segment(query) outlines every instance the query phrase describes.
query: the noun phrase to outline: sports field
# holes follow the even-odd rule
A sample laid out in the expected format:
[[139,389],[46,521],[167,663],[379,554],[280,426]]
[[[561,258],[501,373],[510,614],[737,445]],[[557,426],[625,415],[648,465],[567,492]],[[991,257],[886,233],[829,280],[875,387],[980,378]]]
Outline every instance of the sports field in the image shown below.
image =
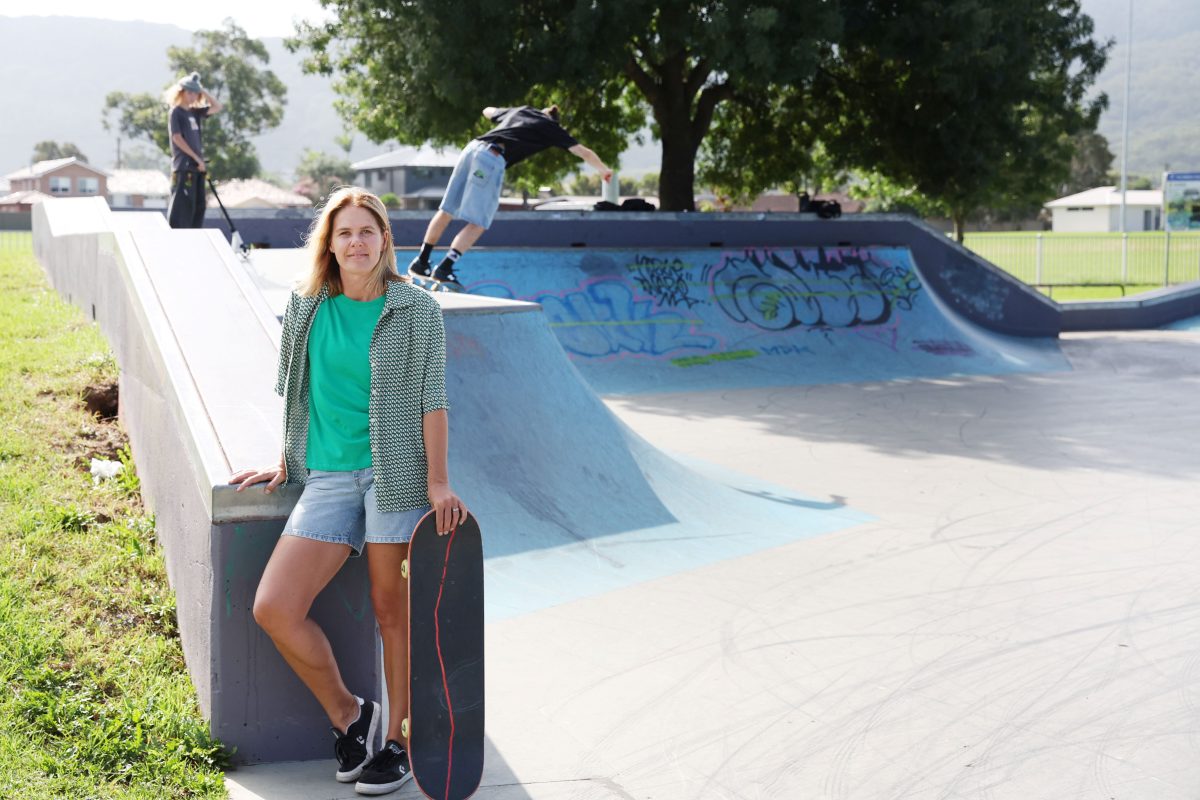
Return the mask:
[[[1178,284],[1200,280],[1200,234],[1171,234],[1169,238],[1164,232],[1129,233],[1124,239],[1121,233],[1077,234],[1016,232],[1012,233],[967,233],[964,243],[969,249],[1027,283],[1058,286],[1065,284],[1122,284],[1127,294],[1161,287],[1166,284]],[[1120,288],[1098,287],[1081,289],[1053,288],[1054,299],[1078,299],[1121,295]]]

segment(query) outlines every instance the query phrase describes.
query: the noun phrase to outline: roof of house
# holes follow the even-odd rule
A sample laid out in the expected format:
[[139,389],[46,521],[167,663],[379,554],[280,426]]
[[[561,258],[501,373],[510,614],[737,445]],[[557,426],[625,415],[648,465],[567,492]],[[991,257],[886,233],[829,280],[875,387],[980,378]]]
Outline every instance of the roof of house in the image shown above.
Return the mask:
[[0,205],[19,205],[23,204],[34,205],[42,202],[46,200],[52,199],[51,196],[36,190],[22,190],[0,197]]
[[352,164],[352,168],[357,171],[405,167],[454,167],[458,159],[458,152],[424,145],[416,147],[402,145],[393,150]]
[[138,195],[146,197],[167,197],[170,193],[170,182],[168,177],[165,173],[152,169],[117,169],[112,171],[107,184],[110,195]]
[[[1119,206],[1121,202],[1121,193],[1115,186],[1101,186],[1045,203],[1045,207],[1050,208],[1089,206]],[[1161,207],[1163,199],[1161,190],[1126,190],[1126,205]]]
[[[217,189],[220,199],[227,208],[271,208],[300,207],[309,208],[314,204],[307,197],[279,187],[260,179],[245,179],[218,182]],[[217,197],[210,191],[207,198],[207,207],[214,208],[218,207]]]
[[19,180],[40,177],[66,166],[75,165],[83,167],[106,177],[109,173],[80,160],[76,156],[64,158],[40,161],[4,176],[8,180]]

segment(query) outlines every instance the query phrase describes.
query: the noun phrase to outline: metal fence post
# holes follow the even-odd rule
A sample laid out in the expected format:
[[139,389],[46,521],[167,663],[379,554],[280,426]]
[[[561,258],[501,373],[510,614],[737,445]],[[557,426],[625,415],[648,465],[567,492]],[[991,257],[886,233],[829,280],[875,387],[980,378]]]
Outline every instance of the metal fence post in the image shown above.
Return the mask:
[[1036,236],[1036,284],[1043,284],[1043,235],[1040,231]]
[[1122,240],[1121,263],[1121,282],[1127,285],[1128,281],[1128,233],[1122,233]]
[[1170,270],[1170,229],[1164,230],[1164,287],[1169,286]]

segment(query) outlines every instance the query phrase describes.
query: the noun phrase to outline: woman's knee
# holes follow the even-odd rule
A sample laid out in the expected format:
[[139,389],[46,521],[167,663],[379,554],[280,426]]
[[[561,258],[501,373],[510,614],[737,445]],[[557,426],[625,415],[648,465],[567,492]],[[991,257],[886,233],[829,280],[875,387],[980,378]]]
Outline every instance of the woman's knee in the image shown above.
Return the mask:
[[401,627],[407,624],[408,611],[407,606],[407,595],[403,590],[383,589],[376,587],[371,590],[371,598],[377,622],[380,628],[390,628]]
[[284,629],[298,621],[295,611],[284,599],[270,592],[260,591],[256,594],[253,609],[253,615],[257,624],[269,633]]

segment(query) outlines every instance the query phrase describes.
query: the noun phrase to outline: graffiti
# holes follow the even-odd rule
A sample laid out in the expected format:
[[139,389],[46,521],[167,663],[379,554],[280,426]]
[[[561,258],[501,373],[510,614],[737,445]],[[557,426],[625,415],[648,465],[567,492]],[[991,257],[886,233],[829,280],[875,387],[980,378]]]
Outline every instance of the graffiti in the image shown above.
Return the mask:
[[914,340],[913,344],[915,348],[934,355],[975,356],[975,351],[964,342],[951,340]]
[[830,329],[880,325],[887,323],[895,310],[910,310],[922,287],[914,271],[909,265],[880,263],[869,250],[848,249],[828,251],[818,247],[816,261],[811,260],[799,248],[789,252],[747,251],[743,256],[729,256],[711,275],[712,294],[718,305],[731,319],[769,331],[779,331],[793,328]]
[[761,354],[769,356],[806,355],[813,355],[814,351],[810,347],[795,345],[773,345],[759,347]]
[[634,354],[658,356],[688,348],[709,350],[717,343],[713,337],[693,334],[693,327],[701,321],[683,317],[674,312],[654,312],[652,299],[636,297],[628,285],[618,280],[603,280],[561,295],[541,295],[531,298],[541,304],[552,328],[563,346],[569,354],[589,358]]
[[703,301],[689,296],[689,283],[692,279],[692,273],[687,269],[687,265],[678,258],[668,259],[637,255],[634,262],[627,267],[632,277],[643,293],[652,296],[660,307],[671,307],[684,306],[690,308]]
[[752,350],[740,350],[734,351],[695,356],[681,357],[672,359],[670,363],[682,367],[689,367],[726,361],[747,359],[755,357],[759,354]]
[[941,273],[941,277],[944,281],[954,302],[971,316],[971,311],[983,318],[996,321],[1004,319],[1004,307],[1008,299],[1011,289],[1004,279],[987,271],[976,264],[962,262],[948,265]]

